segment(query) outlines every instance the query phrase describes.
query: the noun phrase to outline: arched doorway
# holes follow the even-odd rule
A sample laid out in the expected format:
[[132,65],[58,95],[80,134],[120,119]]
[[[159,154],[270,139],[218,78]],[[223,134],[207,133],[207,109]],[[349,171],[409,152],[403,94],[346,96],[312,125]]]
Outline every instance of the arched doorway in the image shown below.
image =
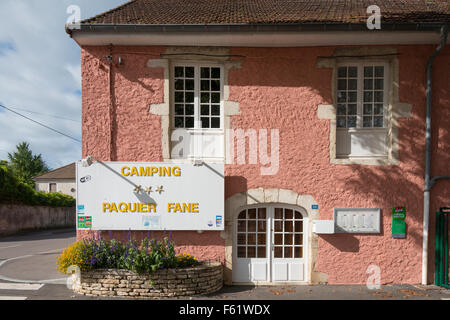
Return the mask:
[[307,213],[303,208],[282,204],[260,204],[241,208],[235,217],[233,225],[234,230],[233,241],[233,282],[249,283],[286,282],[306,282],[308,278],[308,265],[307,261],[308,253],[308,224]]

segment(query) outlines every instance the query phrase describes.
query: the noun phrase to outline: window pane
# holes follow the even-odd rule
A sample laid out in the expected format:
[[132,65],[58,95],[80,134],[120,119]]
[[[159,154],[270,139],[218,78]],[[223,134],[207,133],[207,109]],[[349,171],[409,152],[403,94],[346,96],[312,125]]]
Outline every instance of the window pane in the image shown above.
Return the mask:
[[364,77],[370,78],[373,77],[373,67],[371,66],[367,67],[364,67]]
[[348,96],[347,101],[350,102],[357,102],[357,92],[355,91],[350,91],[352,92],[348,92]]
[[372,127],[372,116],[364,116],[363,119],[363,127]]
[[302,258],[303,254],[303,252],[302,247],[294,247],[294,257],[297,258]]
[[188,90],[194,90],[194,80],[185,80],[185,89]]
[[201,70],[201,78],[210,78],[210,69],[208,68],[202,67]]
[[182,92],[175,92],[175,102],[184,102],[184,93]]
[[176,104],[175,107],[175,115],[184,115],[184,105]]
[[210,89],[210,81],[208,80],[201,80],[201,90],[204,91],[209,91]]
[[347,119],[348,122],[347,125],[348,128],[352,128],[356,127],[356,123],[357,119],[356,116],[349,116]]
[[239,219],[246,219],[246,210],[244,210],[240,212],[238,218]]
[[282,234],[278,234],[280,233],[274,235],[274,244],[277,245],[282,245],[283,243],[283,238]]
[[303,219],[303,217],[301,213],[297,211],[295,211],[295,217],[293,218],[298,219]]
[[194,78],[194,67],[186,67],[185,70],[185,77],[188,78]]
[[244,233],[238,233],[237,238],[237,243],[240,244],[244,244],[245,246],[246,242],[246,234]]
[[220,103],[220,93],[212,93],[211,96],[211,103]]
[[339,102],[346,102],[347,100],[346,92],[338,92],[338,97],[337,95],[338,101]]
[[220,68],[211,68],[211,78],[218,79],[220,78]]
[[266,232],[266,221],[258,221],[258,232]]
[[344,79],[339,79],[338,82],[338,90],[346,90],[347,88],[347,81]]
[[266,243],[266,234],[264,233],[258,233],[257,237],[257,241],[258,245],[265,245]]
[[289,209],[285,209],[285,219],[293,219],[293,210]]
[[256,234],[254,233],[250,233],[248,234],[247,235],[247,241],[248,241],[247,243],[251,245],[256,245]]
[[338,77],[344,78],[342,77],[347,77],[347,67],[339,67],[338,70]]
[[374,117],[374,127],[383,127],[383,117],[381,116],[379,117]]
[[247,221],[248,225],[248,232],[256,232],[256,221],[252,220],[249,220]]
[[284,247],[284,258],[292,258],[293,256],[293,252],[292,247]]
[[375,104],[374,113],[376,115],[382,115],[383,113],[383,104]]
[[341,117],[337,117],[337,127],[340,128],[345,128],[346,126],[346,117],[344,116],[339,116]]
[[264,247],[258,246],[257,251],[257,257],[260,258],[266,258],[266,248],[267,247],[263,246]]
[[202,128],[210,128],[210,121],[209,117],[201,117]]
[[220,118],[218,117],[212,117],[211,120],[211,128],[220,128]]
[[193,128],[194,126],[194,117],[186,117],[185,120],[185,128]]
[[238,221],[238,231],[241,232],[246,232],[246,221],[244,220],[242,221]]
[[357,80],[355,79],[352,79],[348,80],[348,90],[357,90]]
[[373,100],[373,92],[369,91],[365,91],[364,94],[364,102],[372,102]]
[[256,209],[254,208],[252,209],[248,209],[248,219],[256,219]]
[[283,258],[283,254],[282,247],[275,247],[274,250],[274,257],[277,258]]
[[175,67],[175,77],[184,77],[184,67]]
[[275,208],[275,219],[282,219],[283,217],[283,209],[281,208]]
[[201,115],[209,115],[209,105],[201,105]]
[[256,256],[256,247],[248,247],[247,250],[247,258],[255,258]]
[[384,77],[384,67],[382,66],[376,66],[375,69],[375,77]]
[[303,221],[296,221],[294,222],[295,228],[295,230],[293,231],[298,232],[303,232]]
[[379,90],[383,90],[384,88],[384,80],[382,79],[376,79],[375,82],[375,89]]
[[364,104],[363,110],[363,114],[367,115],[371,115],[372,113],[372,104]]
[[294,237],[294,244],[297,245],[302,245],[303,243],[303,234],[295,234]]
[[357,77],[357,67],[349,67],[348,70],[348,76],[349,78],[353,78]]
[[284,223],[285,230],[283,231],[288,232],[293,232],[293,222],[291,221],[285,221],[285,225]]
[[365,79],[364,82],[364,89],[367,90],[372,90],[373,88],[373,80],[371,79]]
[[383,102],[383,91],[376,91],[375,94],[375,102]]
[[212,80],[211,83],[211,91],[220,91],[220,80]]
[[211,108],[211,115],[215,115],[219,116],[220,114],[220,105],[212,105]]
[[194,105],[192,104],[188,104],[186,105],[185,106],[185,111],[186,115],[194,115]]
[[176,79],[178,80],[175,80],[175,90],[184,90],[184,80],[180,79]]
[[194,93],[192,92],[185,92],[185,102],[190,103],[194,103]]
[[283,229],[282,222],[280,219],[279,221],[275,221],[274,224],[275,233],[276,232],[282,232],[282,227]]
[[348,115],[356,115],[357,113],[357,105],[355,104],[349,104],[348,107]]
[[184,128],[184,118],[182,117],[175,117],[175,128]]
[[344,104],[338,104],[337,113],[339,115],[346,115],[346,105]]
[[284,237],[284,244],[287,245],[292,245],[293,243],[293,234],[291,233],[287,233],[289,234],[285,234]]
[[244,246],[238,246],[238,251],[237,256],[240,258],[245,258],[246,256],[246,247]]

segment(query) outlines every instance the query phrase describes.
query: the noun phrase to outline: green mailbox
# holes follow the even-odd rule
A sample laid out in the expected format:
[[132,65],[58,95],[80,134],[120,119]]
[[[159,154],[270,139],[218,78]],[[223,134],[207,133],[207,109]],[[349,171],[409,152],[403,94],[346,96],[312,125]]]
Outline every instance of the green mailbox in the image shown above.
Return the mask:
[[392,207],[392,237],[398,239],[406,238],[406,226],[405,221],[406,213],[406,209],[403,205],[402,207]]

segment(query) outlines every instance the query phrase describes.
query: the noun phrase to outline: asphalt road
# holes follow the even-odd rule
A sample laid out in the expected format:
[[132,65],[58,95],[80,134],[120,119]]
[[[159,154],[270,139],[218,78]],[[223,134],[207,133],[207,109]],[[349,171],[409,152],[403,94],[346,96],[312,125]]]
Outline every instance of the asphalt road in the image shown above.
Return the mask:
[[[88,297],[74,293],[67,286],[67,277],[56,270],[56,260],[62,250],[75,241],[75,229],[60,229],[36,232],[4,238],[0,238],[0,300],[99,300],[124,299],[119,297],[109,298]],[[450,300],[450,291],[439,287],[430,286],[397,285],[383,286],[378,290],[370,290],[363,285],[337,285],[299,286],[226,286],[217,293],[205,296],[188,298],[194,300],[202,299],[235,300],[343,300]]]

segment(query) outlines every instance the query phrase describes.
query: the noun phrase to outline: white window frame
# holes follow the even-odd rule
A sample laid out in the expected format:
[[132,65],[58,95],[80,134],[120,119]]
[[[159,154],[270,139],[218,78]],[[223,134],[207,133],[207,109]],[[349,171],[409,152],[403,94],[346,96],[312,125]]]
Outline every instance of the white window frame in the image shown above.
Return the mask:
[[[187,61],[183,60],[181,61],[175,61],[171,63],[170,72],[170,107],[171,117],[170,115],[171,130],[184,129],[190,132],[198,132],[219,133],[224,134],[224,68],[222,64],[211,62]],[[220,128],[201,128],[200,109],[200,78],[200,67],[216,68],[220,68]],[[175,128],[175,122],[175,67],[194,67],[194,128]]]
[[[389,129],[391,125],[390,105],[391,75],[391,66],[389,62],[377,60],[347,60],[336,63],[336,75],[334,79],[334,89],[336,113],[336,159],[388,159],[390,150],[389,133]],[[383,107],[383,127],[363,127],[364,87],[364,66],[384,66],[384,72]],[[337,110],[338,106],[338,73],[339,67],[353,67],[357,67],[357,115],[356,113],[357,120],[356,127],[350,128],[342,128],[337,126],[338,118]],[[353,148],[350,147],[353,137],[358,137],[361,139],[382,139],[383,135],[385,140],[384,145],[385,153],[377,153],[373,154],[369,152],[366,154],[354,153]],[[370,140],[366,140],[368,144],[370,144]],[[347,150],[343,153],[338,152]]]
[[[390,68],[389,63],[382,61],[368,61],[350,61],[338,63],[336,67],[335,91],[336,97],[336,111],[338,104],[337,98],[338,90],[338,78],[337,73],[340,67],[357,67],[357,113],[356,115],[357,119],[356,128],[343,128],[337,127],[337,130],[357,131],[360,130],[387,130],[389,122],[389,116],[388,112],[389,106]],[[383,101],[383,127],[363,127],[363,118],[364,96],[364,67],[369,66],[384,66],[384,78]],[[336,117],[338,117],[337,112],[336,113]]]

